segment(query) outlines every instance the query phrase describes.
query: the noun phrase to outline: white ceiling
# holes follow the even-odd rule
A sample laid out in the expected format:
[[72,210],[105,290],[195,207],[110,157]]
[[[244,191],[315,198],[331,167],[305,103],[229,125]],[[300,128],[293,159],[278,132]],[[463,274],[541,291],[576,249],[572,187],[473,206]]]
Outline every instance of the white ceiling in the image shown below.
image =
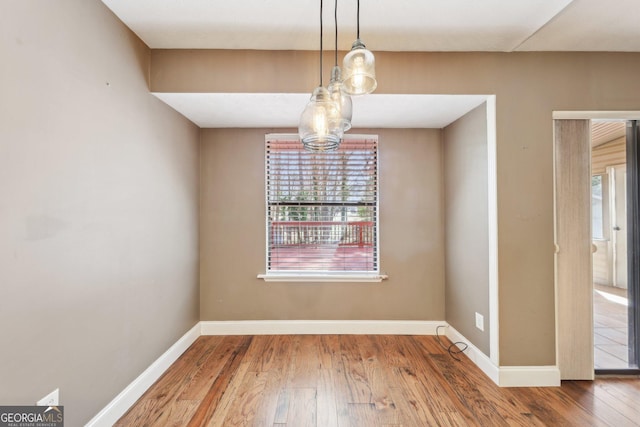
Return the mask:
[[[374,51],[640,51],[640,1],[635,0],[361,0],[361,39]],[[319,12],[320,0],[101,0],[151,48],[267,49],[280,50],[318,50]],[[339,47],[348,50],[356,32],[356,0],[343,0],[338,2]],[[324,6],[325,44],[333,46],[333,1],[326,0]]]
[[[371,51],[619,51],[640,51],[640,0],[362,0],[360,13],[361,37]],[[263,49],[274,50],[317,50],[319,42],[319,0],[101,0],[151,48]],[[154,94],[202,127],[293,127],[309,95],[298,94],[168,94]],[[372,95],[354,100],[354,126],[397,127],[402,120],[408,124],[447,123],[468,111],[468,106],[478,100],[473,97],[440,97],[409,95]],[[348,50],[356,32],[356,0],[343,0],[338,3],[339,49]],[[331,50],[334,40],[333,1],[325,0],[324,5],[324,47]],[[416,116],[417,108],[429,108]]]
[[[202,128],[236,127],[240,128],[263,127],[286,128],[297,127],[299,117],[309,99],[309,94],[291,94],[185,93],[155,93],[153,94]],[[366,96],[353,98],[353,116],[352,123],[354,128],[443,128],[481,104],[487,99],[487,95],[403,95],[374,94]]]

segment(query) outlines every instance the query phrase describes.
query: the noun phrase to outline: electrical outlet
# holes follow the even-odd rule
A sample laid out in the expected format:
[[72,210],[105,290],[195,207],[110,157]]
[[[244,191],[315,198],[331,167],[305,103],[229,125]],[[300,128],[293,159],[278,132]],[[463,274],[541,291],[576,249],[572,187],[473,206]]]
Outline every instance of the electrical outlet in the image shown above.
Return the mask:
[[475,324],[478,329],[482,331],[484,331],[484,316],[477,312],[475,314]]
[[56,389],[41,399],[35,404],[38,406],[58,406],[59,404],[59,389]]

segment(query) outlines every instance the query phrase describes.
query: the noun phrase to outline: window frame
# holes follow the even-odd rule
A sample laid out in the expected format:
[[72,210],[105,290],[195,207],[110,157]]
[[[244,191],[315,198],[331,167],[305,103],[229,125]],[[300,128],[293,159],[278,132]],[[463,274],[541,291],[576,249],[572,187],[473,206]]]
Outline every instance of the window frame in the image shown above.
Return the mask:
[[378,135],[364,134],[345,135],[345,140],[375,139],[377,148],[376,159],[376,182],[375,215],[374,219],[375,229],[374,256],[377,262],[375,271],[338,271],[316,270],[305,271],[269,270],[270,243],[269,238],[270,229],[269,212],[269,193],[267,146],[268,141],[280,139],[292,141],[299,139],[297,134],[265,134],[265,170],[264,174],[265,184],[264,194],[265,198],[265,274],[259,274],[258,278],[268,282],[272,281],[283,282],[380,282],[389,277],[380,271],[381,264],[380,249],[380,217],[379,213],[380,199],[380,164]]

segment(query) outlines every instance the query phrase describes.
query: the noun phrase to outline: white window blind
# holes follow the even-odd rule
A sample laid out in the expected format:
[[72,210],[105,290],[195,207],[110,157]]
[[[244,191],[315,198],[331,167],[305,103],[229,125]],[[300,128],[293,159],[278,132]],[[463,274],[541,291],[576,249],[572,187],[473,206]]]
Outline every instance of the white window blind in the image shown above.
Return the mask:
[[332,152],[316,153],[305,151],[296,134],[286,137],[281,135],[273,138],[267,135],[266,144],[267,260],[267,272],[281,272],[322,273],[379,272],[378,251],[378,195],[377,136],[345,138],[338,149]]

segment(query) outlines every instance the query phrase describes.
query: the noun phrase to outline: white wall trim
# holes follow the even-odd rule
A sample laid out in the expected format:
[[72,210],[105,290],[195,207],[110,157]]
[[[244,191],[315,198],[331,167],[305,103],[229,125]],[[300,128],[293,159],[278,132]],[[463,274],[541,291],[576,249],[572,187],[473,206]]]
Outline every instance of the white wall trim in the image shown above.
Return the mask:
[[[446,336],[453,342],[460,342],[466,344],[467,348],[464,352],[485,374],[501,387],[551,387],[560,386],[560,372],[557,366],[497,366],[481,351],[476,347],[453,327],[450,326],[446,328]],[[458,348],[464,348],[460,344]]]
[[629,111],[622,110],[618,111],[613,110],[609,111],[552,111],[552,119],[572,120],[593,119],[609,119],[632,120],[636,120],[640,119],[640,111]]
[[380,282],[389,278],[384,274],[364,274],[360,273],[352,274],[313,274],[291,273],[266,273],[264,274],[258,274],[256,278],[262,279],[266,282],[294,282],[298,283],[309,282],[315,283],[320,282],[336,282],[340,283],[349,282]]
[[560,369],[556,366],[504,366],[500,368],[499,386],[504,387],[556,387],[561,385],[560,376]]
[[201,334],[201,324],[199,322],[193,327],[156,360],[108,404],[92,419],[84,427],[93,427],[112,426],[147,390],[180,356]]
[[499,269],[498,261],[499,257],[498,246],[498,215],[497,140],[496,95],[487,96],[486,106],[487,122],[487,159],[488,181],[488,228],[489,296],[489,357],[493,365],[499,365],[499,291],[498,287]]
[[336,320],[257,320],[255,321],[202,321],[202,335],[277,335],[300,334],[378,334],[401,335],[435,335],[437,326],[447,326],[445,321],[413,321],[359,320],[350,321]]

